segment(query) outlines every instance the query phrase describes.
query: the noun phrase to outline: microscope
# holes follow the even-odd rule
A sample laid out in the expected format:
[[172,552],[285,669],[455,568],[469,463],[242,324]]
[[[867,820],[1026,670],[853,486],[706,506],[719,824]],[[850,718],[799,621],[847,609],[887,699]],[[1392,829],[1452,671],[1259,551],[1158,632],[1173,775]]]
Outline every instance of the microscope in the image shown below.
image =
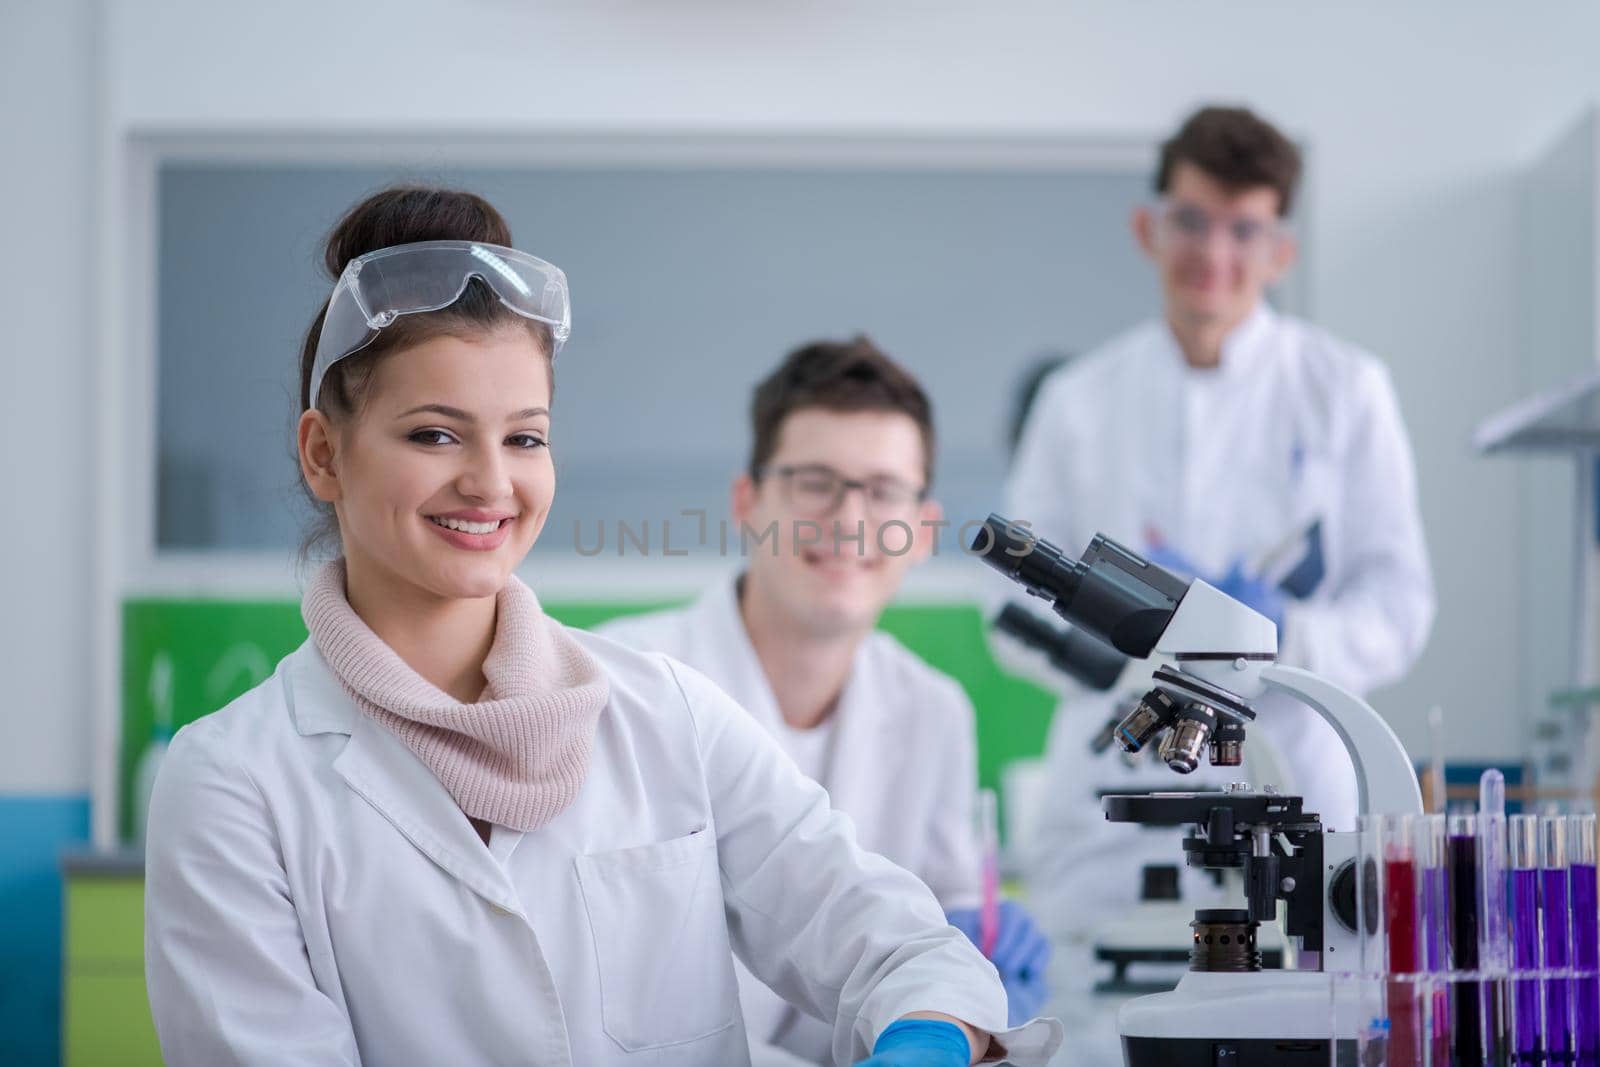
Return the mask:
[[[1174,990],[1130,1000],[1118,1013],[1126,1067],[1307,1067],[1354,1063],[1357,1020],[1335,1020],[1330,976],[1337,970],[1360,970],[1363,943],[1377,936],[1373,916],[1358,920],[1358,876],[1363,899],[1370,899],[1369,874],[1358,874],[1358,834],[1332,832],[1296,797],[1240,784],[1219,792],[1127,794],[1103,798],[1109,821],[1189,828],[1183,844],[1185,863],[1206,869],[1241,870],[1244,880],[1244,907],[1201,909],[1193,917],[1190,968]],[[1118,745],[1132,753],[1157,744],[1159,758],[1177,773],[1191,773],[1204,759],[1223,767],[1240,765],[1254,702],[1270,691],[1281,691],[1313,709],[1333,727],[1355,769],[1360,814],[1422,814],[1421,794],[1409,757],[1388,724],[1365,702],[1311,673],[1278,664],[1275,624],[1200,580],[1184,581],[1100,534],[1076,561],[1020,524],[992,514],[971,545],[972,552],[1051,606],[1067,622],[1133,660],[1159,654],[1172,662],[1154,669],[1151,688],[1114,731]],[[1295,963],[1293,970],[1263,970],[1257,944],[1258,925],[1277,920],[1280,901]]]

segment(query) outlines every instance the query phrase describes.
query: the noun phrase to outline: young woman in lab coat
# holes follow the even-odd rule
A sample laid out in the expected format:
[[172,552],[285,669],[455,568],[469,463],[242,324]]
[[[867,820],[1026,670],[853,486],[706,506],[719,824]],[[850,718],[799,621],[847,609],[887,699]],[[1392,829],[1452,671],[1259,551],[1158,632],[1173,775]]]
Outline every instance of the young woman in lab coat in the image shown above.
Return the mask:
[[152,1011],[168,1063],[352,1064],[725,1065],[749,1061],[732,966],[735,953],[775,990],[831,1023],[836,1063],[957,1065],[1008,1054],[1015,1063],[1042,1064],[1060,1040],[1056,1023],[1007,1030],[1004,992],[994,972],[912,875],[856,845],[849,824],[732,700],[690,668],[555,624],[513,572],[537,537],[552,502],[552,361],[568,330],[565,277],[513,248],[505,223],[489,204],[469,194],[411,187],[383,192],[354,207],[329,236],[325,261],[339,283],[309,332],[302,359],[298,457],[309,490],[332,510],[342,555],[313,578],[301,605],[311,636],[264,684],[177,734],[154,791],[147,838],[146,965]]
[[[918,875],[940,900],[953,924],[978,940],[982,859],[974,827],[977,768],[974,711],[961,686],[875,627],[911,567],[927,559],[943,512],[928,495],[935,464],[932,404],[915,377],[864,337],[845,342],[817,341],[794,350],[756,386],[751,403],[751,445],[746,468],[731,485],[732,517],[746,530],[773,532],[774,541],[751,544],[735,570],[689,607],[614,620],[600,631],[640,648],[664,652],[700,670],[735,698],[854,822],[862,843]],[[740,993],[757,1067],[827,1062],[830,1030],[739,969]],[[1007,989],[1010,1021],[1032,1018],[1045,1001],[1049,943],[1020,905],[1003,903],[990,955]]]

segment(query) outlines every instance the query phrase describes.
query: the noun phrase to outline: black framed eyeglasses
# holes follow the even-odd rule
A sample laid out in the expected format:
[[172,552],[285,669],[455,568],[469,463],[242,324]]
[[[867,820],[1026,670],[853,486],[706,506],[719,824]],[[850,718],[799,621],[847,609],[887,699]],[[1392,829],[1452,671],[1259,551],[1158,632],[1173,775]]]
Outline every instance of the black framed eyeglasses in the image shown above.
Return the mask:
[[877,476],[865,479],[851,479],[825,463],[770,465],[757,469],[757,478],[772,475],[778,477],[787,505],[798,514],[818,518],[833,515],[843,504],[846,494],[853,490],[861,490],[867,512],[876,518],[890,518],[904,516],[927,498],[927,488],[890,476]]

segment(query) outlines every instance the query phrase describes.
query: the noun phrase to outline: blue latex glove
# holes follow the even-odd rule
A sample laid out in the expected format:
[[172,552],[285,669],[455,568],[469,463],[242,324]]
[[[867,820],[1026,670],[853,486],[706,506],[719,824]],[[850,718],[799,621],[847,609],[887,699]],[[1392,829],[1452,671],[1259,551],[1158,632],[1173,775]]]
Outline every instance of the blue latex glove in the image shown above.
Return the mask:
[[[1036,1017],[1048,997],[1047,969],[1052,950],[1050,942],[1027,912],[1014,901],[1004,900],[999,903],[999,923],[998,934],[991,960],[999,974],[1008,996],[1008,1026],[1018,1026]],[[979,909],[969,908],[950,911],[946,919],[976,945],[980,945]]]
[[[1205,574],[1181,553],[1164,544],[1157,544],[1146,552],[1147,560],[1184,578],[1198,578],[1270,619],[1281,632],[1286,598],[1282,590],[1258,578],[1247,576],[1244,571],[1242,561],[1236,560],[1221,578]],[[1317,543],[1317,565],[1321,564],[1319,539]]]
[[869,1059],[859,1062],[855,1067],[968,1067],[972,1057],[970,1046],[962,1030],[950,1022],[921,1019],[902,1019],[890,1025],[880,1036]]
[[1286,598],[1280,590],[1260,579],[1245,575],[1241,563],[1236,561],[1222,578],[1214,581],[1205,579],[1220,591],[1270,619],[1281,632],[1283,623]]

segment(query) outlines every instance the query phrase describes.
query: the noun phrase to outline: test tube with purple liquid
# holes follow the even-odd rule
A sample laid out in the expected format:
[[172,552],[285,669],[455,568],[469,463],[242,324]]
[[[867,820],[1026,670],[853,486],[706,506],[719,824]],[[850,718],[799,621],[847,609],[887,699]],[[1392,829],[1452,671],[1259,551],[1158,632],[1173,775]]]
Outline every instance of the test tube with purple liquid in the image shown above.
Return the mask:
[[1573,1030],[1575,1041],[1575,1063],[1580,1067],[1600,1067],[1600,903],[1597,899],[1596,840],[1596,816],[1592,814],[1570,816],[1567,839],[1571,919],[1573,980],[1572,985]]
[[[1478,818],[1469,814],[1450,815],[1448,826],[1448,842],[1450,865],[1450,887],[1449,923],[1451,968],[1458,972],[1476,972],[1479,968],[1479,949]],[[1479,1067],[1483,1064],[1485,1046],[1483,1001],[1486,990],[1483,982],[1461,981],[1452,986],[1451,1022],[1457,1064]]]
[[1544,973],[1543,984],[1544,1019],[1543,1045],[1547,1062],[1552,1065],[1573,1063],[1570,992],[1571,976],[1570,906],[1568,888],[1567,817],[1548,814],[1540,819],[1541,860],[1540,865],[1540,891],[1541,965]]
[[1540,963],[1539,940],[1539,820],[1535,815],[1519,814],[1509,817],[1508,931],[1510,944],[1512,1064],[1518,1067],[1542,1067],[1544,1062],[1540,1034],[1541,1023],[1540,982],[1537,974]]

